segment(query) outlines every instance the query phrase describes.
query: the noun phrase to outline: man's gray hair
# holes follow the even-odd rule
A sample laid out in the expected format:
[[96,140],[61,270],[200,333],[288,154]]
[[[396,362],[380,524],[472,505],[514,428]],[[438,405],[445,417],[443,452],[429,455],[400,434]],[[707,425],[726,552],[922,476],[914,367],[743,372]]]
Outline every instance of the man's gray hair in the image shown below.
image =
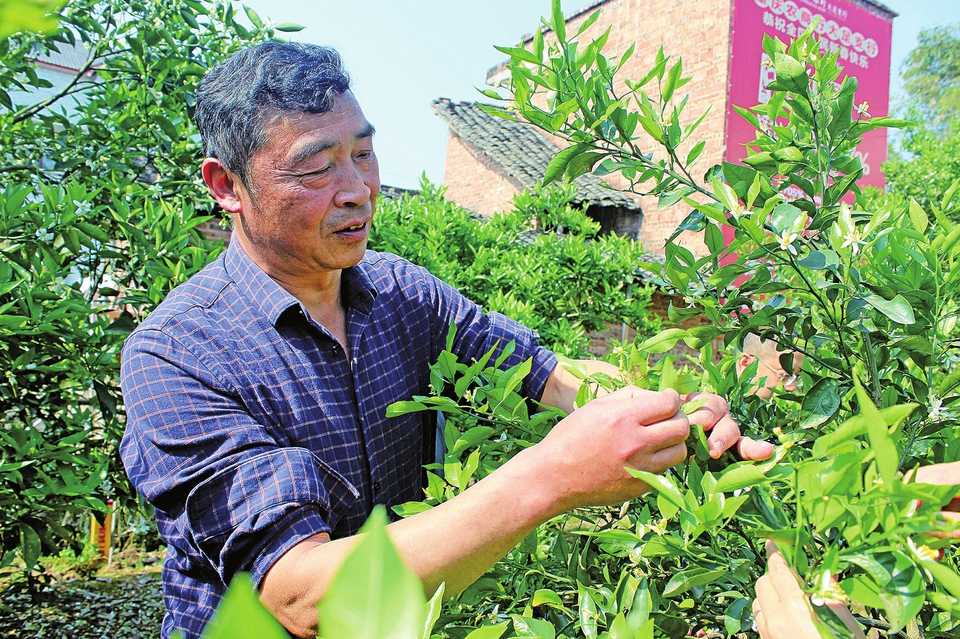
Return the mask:
[[266,144],[269,125],[276,116],[285,112],[326,113],[331,109],[336,98],[350,90],[350,81],[338,52],[334,48],[304,43],[281,43],[272,41],[257,45],[234,54],[211,69],[198,84],[195,120],[203,140],[206,156],[217,158],[249,188],[249,165],[252,155]]

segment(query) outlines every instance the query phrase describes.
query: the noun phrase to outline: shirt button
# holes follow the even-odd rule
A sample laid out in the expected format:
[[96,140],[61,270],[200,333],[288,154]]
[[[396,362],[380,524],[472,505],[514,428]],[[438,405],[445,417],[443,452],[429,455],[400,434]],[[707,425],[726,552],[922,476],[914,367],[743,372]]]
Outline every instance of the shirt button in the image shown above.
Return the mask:
[[335,355],[339,355],[341,350],[340,346],[335,344],[332,348],[332,353]]
[[373,485],[373,488],[376,493],[379,493],[381,489],[381,485],[379,481],[375,481]]

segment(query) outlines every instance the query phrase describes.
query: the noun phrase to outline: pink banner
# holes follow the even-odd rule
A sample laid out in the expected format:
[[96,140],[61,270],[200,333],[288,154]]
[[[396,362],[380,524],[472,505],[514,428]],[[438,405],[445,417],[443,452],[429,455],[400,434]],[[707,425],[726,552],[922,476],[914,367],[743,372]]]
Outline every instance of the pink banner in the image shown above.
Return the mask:
[[[868,112],[871,117],[888,115],[892,20],[879,16],[849,0],[735,0],[725,160],[736,163],[746,155],[745,145],[755,138],[755,129],[733,110],[733,106],[750,107],[767,102],[771,96],[766,86],[775,76],[761,45],[765,33],[786,43],[800,34],[816,16],[821,16],[817,28],[822,49],[840,50],[839,62],[844,69],[844,75],[855,76],[859,82],[854,104],[868,103]],[[857,151],[864,166],[864,175],[859,184],[883,187],[884,179],[880,166],[886,159],[887,151],[886,131],[881,129],[866,133]]]

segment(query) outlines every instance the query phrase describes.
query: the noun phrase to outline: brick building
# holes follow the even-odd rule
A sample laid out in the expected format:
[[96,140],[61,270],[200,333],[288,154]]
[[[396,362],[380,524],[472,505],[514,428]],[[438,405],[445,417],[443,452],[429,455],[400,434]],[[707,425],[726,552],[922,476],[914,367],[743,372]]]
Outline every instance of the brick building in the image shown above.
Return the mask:
[[[447,172],[453,170],[456,174],[447,176],[447,197],[464,207],[486,217],[510,208],[512,198],[520,191],[534,188],[542,180],[549,162],[561,147],[529,125],[505,120],[486,113],[474,102],[454,103],[444,97],[433,102],[434,111],[449,125],[451,133],[447,151]],[[601,224],[603,232],[615,232],[624,236],[637,237],[643,222],[638,199],[634,196],[611,188],[597,176],[586,174],[575,180],[575,203],[586,207],[587,213]],[[456,170],[467,165],[469,170]]]
[[[893,11],[874,0],[629,0],[598,0],[567,17],[567,33],[572,33],[599,8],[601,17],[578,39],[585,44],[611,29],[604,52],[608,56],[619,56],[633,43],[637,48],[617,77],[639,79],[648,72],[661,45],[668,56],[682,57],[684,75],[694,78],[678,92],[689,94],[684,126],[711,109],[689,144],[702,140],[706,143],[697,170],[700,175],[711,165],[741,159],[751,135],[731,106],[753,106],[764,101],[765,83],[770,79],[759,45],[764,32],[785,41],[795,36],[818,15],[822,48],[839,50],[847,73],[861,80],[856,100],[868,99],[872,116],[887,115]],[[438,100],[434,107],[450,125],[444,181],[448,197],[467,208],[486,214],[503,209],[513,195],[538,176],[518,178],[496,150],[497,140],[511,139],[530,148],[543,149],[555,144],[538,131],[500,119],[471,128],[462,126],[467,114],[480,111],[471,103],[452,104],[447,100]],[[651,252],[662,252],[666,239],[691,209],[682,204],[659,211],[655,197],[639,197],[629,210],[640,227],[632,232]],[[883,185],[879,167],[886,154],[885,132],[881,130],[864,143],[865,184]],[[704,250],[699,236],[683,235],[679,241],[699,254]],[[489,70],[488,82],[494,86],[508,75],[504,64]],[[522,39],[522,46],[530,47],[532,34]],[[553,34],[544,28],[545,41],[550,42]],[[651,140],[644,148],[659,151]],[[546,167],[539,159],[533,165]]]

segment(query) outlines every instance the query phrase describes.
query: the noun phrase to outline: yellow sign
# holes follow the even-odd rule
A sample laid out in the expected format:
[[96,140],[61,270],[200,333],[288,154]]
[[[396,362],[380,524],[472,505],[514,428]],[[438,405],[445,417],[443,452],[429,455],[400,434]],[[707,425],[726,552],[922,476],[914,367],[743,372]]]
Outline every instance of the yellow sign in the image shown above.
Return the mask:
[[[112,510],[105,515],[103,526],[97,521],[96,517],[91,515],[91,528],[90,543],[98,548],[101,558],[109,564],[112,558],[112,537],[114,521]],[[113,502],[108,500],[108,506],[112,508]]]

